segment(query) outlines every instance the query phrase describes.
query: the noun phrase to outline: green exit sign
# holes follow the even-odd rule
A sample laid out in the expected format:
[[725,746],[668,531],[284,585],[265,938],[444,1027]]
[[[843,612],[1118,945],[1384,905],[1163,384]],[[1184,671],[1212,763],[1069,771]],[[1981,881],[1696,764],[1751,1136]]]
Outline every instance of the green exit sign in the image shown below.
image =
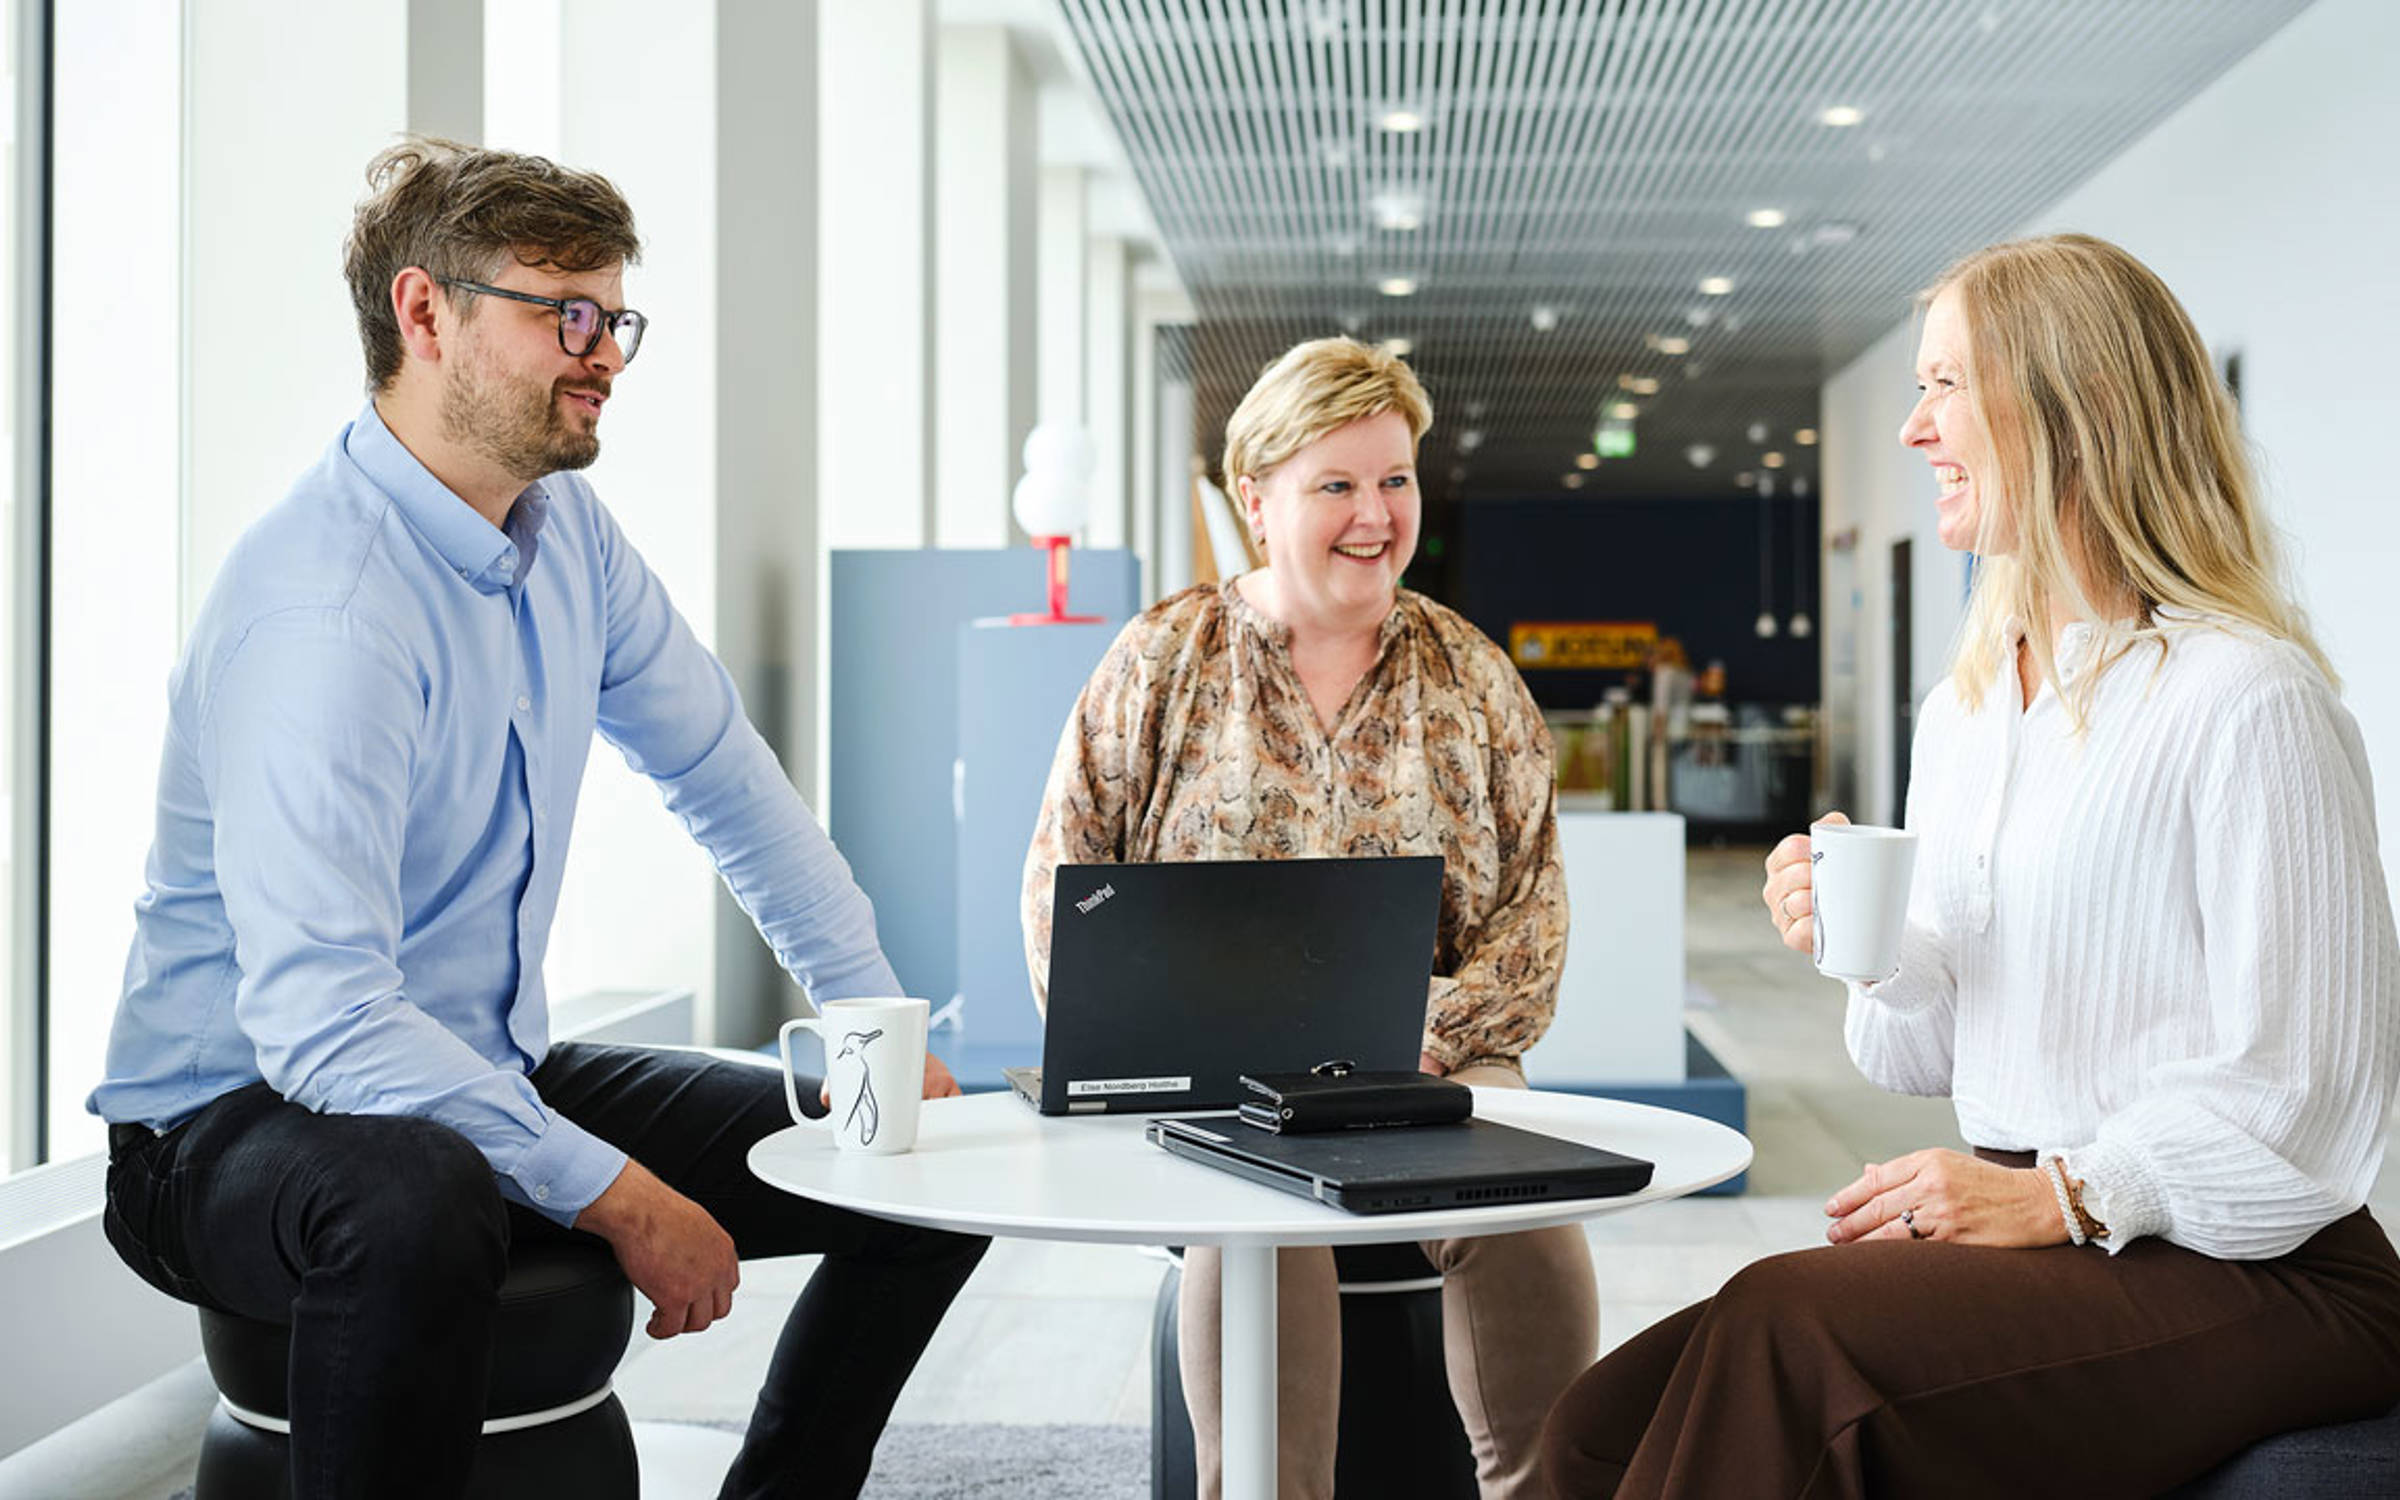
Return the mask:
[[1635,432],[1630,424],[1608,423],[1598,428],[1594,435],[1594,452],[1603,459],[1632,457],[1636,450]]

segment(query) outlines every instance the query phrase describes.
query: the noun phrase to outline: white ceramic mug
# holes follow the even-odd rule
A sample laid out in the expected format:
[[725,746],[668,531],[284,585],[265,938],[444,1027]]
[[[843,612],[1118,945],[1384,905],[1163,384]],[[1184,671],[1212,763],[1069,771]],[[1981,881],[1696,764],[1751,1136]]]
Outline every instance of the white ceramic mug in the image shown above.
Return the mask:
[[1917,840],[1912,831],[1867,825],[1820,824],[1810,827],[1814,961],[1821,975],[1870,984],[1890,977],[1898,969]]
[[[788,1108],[795,1122],[830,1131],[839,1149],[870,1154],[896,1154],[911,1150],[916,1139],[925,1070],[929,1003],[921,998],[880,997],[828,1000],[819,1007],[819,1015],[786,1021],[778,1036]],[[824,1045],[830,1113],[820,1121],[803,1114],[791,1048],[792,1033],[804,1029],[816,1033]]]

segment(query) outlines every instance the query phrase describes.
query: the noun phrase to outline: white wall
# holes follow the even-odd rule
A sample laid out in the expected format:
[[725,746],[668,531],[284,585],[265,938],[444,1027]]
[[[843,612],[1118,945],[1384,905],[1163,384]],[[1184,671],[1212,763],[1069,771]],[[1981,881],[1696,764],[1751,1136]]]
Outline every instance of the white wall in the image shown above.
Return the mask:
[[818,263],[821,284],[818,491],[827,547],[923,547],[933,537],[932,331],[936,314],[933,242],[934,25],[929,0],[837,0],[819,9],[817,181],[820,199]]
[[[557,57],[558,159],[608,176],[631,203],[643,240],[643,262],[626,274],[626,298],[654,321],[638,360],[621,375],[590,480],[704,644],[716,645],[717,219],[714,77],[716,50],[714,6],[655,7],[636,0],[577,0],[558,11]],[[583,787],[545,975],[554,995],[594,989],[696,989],[705,1033],[715,1009],[714,922],[717,882],[708,860],[661,805],[658,791],[604,744],[595,743]],[[640,67],[624,67],[628,37],[639,35]],[[495,82],[513,73],[513,65],[490,70]]]
[[[2300,591],[2346,683],[2346,699],[2365,733],[2378,783],[2387,869],[2400,840],[2400,663],[2387,648],[2386,599],[2400,551],[2375,441],[2389,424],[2390,351],[2400,347],[2400,279],[2391,275],[2389,246],[2400,236],[2400,179],[2391,150],[2400,137],[2400,95],[2385,76],[2400,51],[2400,8],[2382,0],[2322,0],[2095,176],[2023,227],[2026,233],[2076,229],[2116,240],[2153,266],[2182,299],[2214,350],[2243,354],[2245,428],[2259,458],[2275,516],[2290,538]],[[1848,496],[1834,456],[1850,447],[1890,442],[1909,394],[1905,368],[1880,344],[1826,387],[1826,512],[1895,504],[1929,550],[1933,492],[1924,470],[1881,477],[1862,459],[1863,493]],[[1878,412],[1868,391],[1889,391]]]
[[1037,421],[1082,421],[1085,408],[1087,226],[1085,168],[1045,164],[1040,171],[1037,204]]
[[2400,661],[2390,649],[2389,598],[2400,545],[2394,538],[2389,482],[2374,452],[2391,421],[2392,352],[2400,348],[2400,280],[2391,270],[2391,245],[2400,238],[2400,173],[2392,154],[2400,135],[2400,96],[2388,74],[2400,51],[2400,8],[2382,0],[2322,0],[2168,122],[2028,226],[2029,233],[2076,229],[2114,239],[2151,264],[2182,299],[2214,351],[2242,353],[2244,423],[2321,641],[2345,678],[2345,698],[2365,734],[2379,785],[2381,834],[2389,871],[2400,852]]
[[1128,506],[1128,421],[1131,411],[1128,377],[1130,271],[1125,240],[1112,236],[1094,236],[1085,243],[1086,298],[1083,421],[1094,440],[1095,468],[1090,487],[1090,514],[1082,540],[1093,547],[1123,548],[1132,539]]
[[1822,393],[1822,524],[1825,537],[1850,541],[1847,550],[1825,552],[1818,597],[1830,754],[1835,763],[1828,783],[1832,802],[1858,819],[1898,820],[1894,755],[1891,544],[1912,537],[1912,702],[1919,702],[1943,676],[1964,598],[1964,556],[1943,550],[1932,529],[1934,493],[1928,464],[1898,443],[1897,432],[1912,396],[1915,327],[1904,321],[1830,381]]
[[1035,212],[1038,154],[1036,86],[1005,27],[982,25],[944,27],[939,35],[936,176],[937,361],[933,376],[937,444],[934,542],[944,547],[1002,547],[1012,540],[1011,502],[1022,443],[1035,418]]

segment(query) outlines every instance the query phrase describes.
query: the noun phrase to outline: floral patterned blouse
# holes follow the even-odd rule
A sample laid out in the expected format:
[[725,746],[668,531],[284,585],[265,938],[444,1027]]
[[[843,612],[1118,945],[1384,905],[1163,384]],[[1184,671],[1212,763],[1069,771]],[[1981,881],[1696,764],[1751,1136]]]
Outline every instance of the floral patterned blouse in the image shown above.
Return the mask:
[[1556,828],[1551,741],[1536,705],[1504,653],[1462,616],[1404,589],[1381,627],[1379,653],[1328,732],[1322,728],[1288,653],[1289,630],[1254,608],[1231,580],[1181,591],[1129,622],[1085,686],[1061,737],[1025,868],[1022,924],[1036,996],[1044,995],[1057,864],[1436,854],[1446,862],[1423,1050],[1451,1071],[1479,1063],[1514,1063],[1548,1028],[1563,966],[1568,913]]

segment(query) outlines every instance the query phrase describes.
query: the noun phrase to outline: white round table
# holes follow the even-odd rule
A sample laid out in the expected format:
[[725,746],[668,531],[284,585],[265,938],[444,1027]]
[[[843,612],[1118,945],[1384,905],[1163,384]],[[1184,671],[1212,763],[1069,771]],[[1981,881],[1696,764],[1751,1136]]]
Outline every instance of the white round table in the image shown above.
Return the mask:
[[901,1222],[954,1231],[1045,1239],[1136,1244],[1210,1244],[1222,1247],[1224,1494],[1231,1500],[1273,1497],[1276,1471],[1275,1249],[1279,1246],[1401,1242],[1508,1232],[1568,1223],[1691,1193],[1731,1178],[1750,1164],[1752,1148],[1742,1135],[1714,1122],[1664,1109],[1568,1094],[1477,1088],[1476,1116],[1649,1160],[1655,1168],[1651,1185],[1640,1193],[1610,1198],[1564,1199],[1380,1215],[1355,1215],[1175,1157],[1143,1140],[1141,1116],[1043,1117],[1010,1093],[927,1101],[914,1151],[887,1157],[838,1152],[822,1130],[798,1126],[764,1138],[751,1150],[748,1164],[763,1181],[801,1196]]

